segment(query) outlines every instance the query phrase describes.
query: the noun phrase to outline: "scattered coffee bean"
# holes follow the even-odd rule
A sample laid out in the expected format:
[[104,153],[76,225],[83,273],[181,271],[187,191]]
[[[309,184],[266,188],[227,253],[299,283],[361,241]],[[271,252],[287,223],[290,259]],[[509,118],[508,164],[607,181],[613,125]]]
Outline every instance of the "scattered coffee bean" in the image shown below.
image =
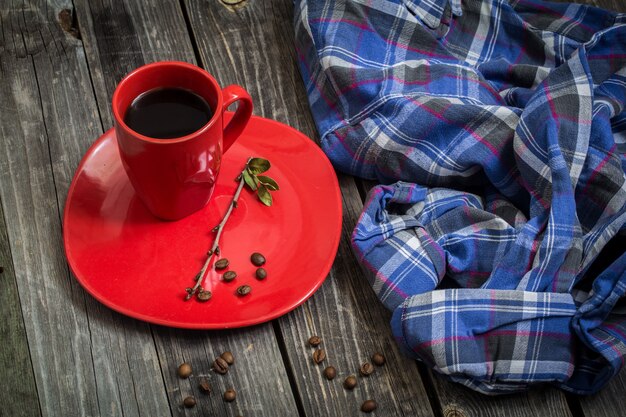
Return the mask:
[[324,369],[324,376],[329,380],[333,380],[336,376],[336,370],[333,366],[329,366]]
[[375,353],[374,353],[371,359],[374,364],[378,366],[380,366],[384,365],[386,360],[383,354],[377,352]]
[[346,378],[343,385],[345,389],[351,390],[355,388],[357,384],[357,380],[356,377],[351,375]]
[[199,388],[202,392],[206,394],[210,394],[211,390],[211,387],[207,380],[203,380],[205,379],[201,380],[199,384]]
[[240,296],[244,296],[248,295],[251,291],[251,287],[248,285],[243,285],[237,288],[237,294]]
[[230,282],[234,280],[237,276],[237,273],[234,271],[228,271],[223,274],[223,280],[226,282]]
[[326,358],[326,354],[324,350],[322,349],[316,349],[313,353],[312,357],[314,362],[317,364],[319,364],[325,360]]
[[263,268],[258,268],[255,274],[257,279],[260,280],[264,280],[267,276],[267,271]]
[[211,299],[212,295],[211,291],[203,290],[204,291],[199,291],[196,296],[199,301],[204,302],[205,302]]
[[321,344],[322,340],[319,336],[311,336],[308,340],[308,342],[311,346],[316,347]]
[[377,403],[373,400],[367,400],[365,401],[364,401],[361,407],[361,411],[367,413],[369,413],[377,409]]
[[225,401],[230,402],[234,401],[236,397],[236,393],[235,390],[231,389],[229,389],[224,392],[224,396],[223,397]]
[[261,266],[265,264],[266,260],[264,256],[260,253],[256,252],[251,255],[251,262],[256,266]]
[[0,266],[0,273],[1,275],[4,271],[4,267]]
[[227,258],[223,258],[216,261],[214,266],[216,270],[222,270],[228,267],[229,263],[229,261]]
[[178,367],[178,371],[177,372],[179,377],[182,378],[188,378],[192,373],[192,366],[187,363],[183,363]]
[[227,362],[221,357],[217,357],[214,362],[213,365],[213,369],[218,373],[222,375],[226,374],[228,371],[229,366]]
[[184,397],[183,403],[185,407],[190,408],[194,407],[196,405],[196,401],[194,397],[193,396],[189,396],[185,398]]
[[367,376],[371,375],[374,371],[374,366],[368,362],[366,362],[362,364],[359,371],[362,376]]
[[232,353],[230,351],[226,351],[220,355],[222,359],[224,359],[228,364],[229,365],[233,365],[234,361],[234,357]]

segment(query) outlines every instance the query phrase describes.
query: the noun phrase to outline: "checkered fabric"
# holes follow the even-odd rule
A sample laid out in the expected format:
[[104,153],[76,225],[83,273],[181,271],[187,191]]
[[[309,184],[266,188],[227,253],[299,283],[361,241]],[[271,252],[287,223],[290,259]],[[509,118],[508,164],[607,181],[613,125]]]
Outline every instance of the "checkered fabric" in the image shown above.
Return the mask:
[[594,393],[619,371],[626,357],[626,110],[626,16],[588,6],[528,0],[296,0],[295,27],[299,64],[324,151],[339,170],[383,183],[371,190],[353,235],[353,247],[377,296],[394,314],[390,325],[401,348],[449,378],[484,393],[497,394],[523,390],[536,383],[549,383],[575,393]]

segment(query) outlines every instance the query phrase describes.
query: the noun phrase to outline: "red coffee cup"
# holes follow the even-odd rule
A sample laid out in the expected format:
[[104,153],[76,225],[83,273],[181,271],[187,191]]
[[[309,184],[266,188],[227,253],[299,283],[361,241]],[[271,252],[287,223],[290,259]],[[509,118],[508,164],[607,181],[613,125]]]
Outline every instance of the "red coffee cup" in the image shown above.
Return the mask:
[[[197,66],[182,62],[167,61],[149,64],[132,71],[118,85],[113,95],[112,103],[118,147],[123,165],[138,196],[155,216],[167,220],[177,220],[195,212],[204,207],[211,197],[221,165],[222,155],[234,142],[246,126],[252,114],[253,104],[249,95],[241,86],[231,85],[222,89],[210,74]],[[129,128],[124,121],[125,113],[136,97],[155,88],[182,88],[190,90],[202,97],[214,111],[211,119],[200,129],[186,136],[170,139],[158,139],[145,136]],[[223,112],[235,101],[240,102],[233,119],[224,127]]]

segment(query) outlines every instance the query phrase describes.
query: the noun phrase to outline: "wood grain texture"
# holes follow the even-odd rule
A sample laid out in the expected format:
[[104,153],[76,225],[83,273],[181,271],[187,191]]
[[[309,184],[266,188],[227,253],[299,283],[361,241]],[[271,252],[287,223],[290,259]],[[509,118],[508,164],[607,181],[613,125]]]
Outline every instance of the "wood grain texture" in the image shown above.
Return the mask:
[[220,85],[237,84],[244,86],[253,98],[255,114],[283,122],[297,128],[312,137],[317,134],[308,106],[308,102],[296,64],[293,36],[292,11],[292,0],[249,0],[244,2],[242,7],[233,8],[225,5],[218,0],[184,0],[193,35],[198,47],[203,66],[210,72],[216,75]]
[[24,318],[43,415],[79,413],[85,415],[98,415],[95,380],[91,356],[84,296],[72,283],[63,260],[60,215],[52,175],[47,135],[42,113],[34,63],[23,37],[28,34],[18,25],[24,25],[22,10],[16,6],[2,16],[5,39],[4,50],[0,59],[0,95],[3,99],[0,120],[0,191],[6,218],[12,220],[6,224]]
[[[301,400],[305,414],[311,416],[360,416],[359,406],[366,398],[374,398],[379,404],[380,416],[424,416],[433,414],[417,368],[414,363],[400,355],[391,337],[388,324],[390,316],[379,303],[364,279],[350,249],[349,238],[362,205],[352,178],[339,175],[344,207],[344,224],[340,248],[329,278],[318,292],[300,308],[279,320],[285,350]],[[296,65],[292,24],[292,4],[291,0],[249,1],[244,6],[236,9],[228,8],[216,1],[190,0],[186,2],[191,27],[202,59],[209,71],[219,74],[221,84],[237,83],[244,86],[254,99],[257,114],[279,120],[297,128],[311,137],[317,137],[302,82]],[[369,359],[374,351],[384,351],[388,358],[388,364],[368,378],[361,378],[354,392],[345,391],[341,385],[344,378],[350,374],[358,374],[358,366]],[[337,368],[338,377],[330,383],[322,375],[323,366],[315,366],[311,359],[312,350],[305,342],[315,332],[324,338],[328,357],[324,365],[332,364]]]
[[[2,9],[3,48],[0,56],[3,108],[0,117],[3,141],[0,147],[0,190],[7,218],[11,219],[8,231],[42,411],[44,415],[126,416],[161,415],[169,414],[165,392],[150,330],[147,325],[121,316],[104,307],[87,295],[69,273],[62,247],[61,215],[65,197],[74,170],[87,147],[102,131],[81,41],[61,28],[71,26],[71,1],[59,1],[52,4],[42,2],[35,4],[13,3]],[[62,23],[58,21],[60,14],[66,18]]]
[[[270,325],[265,324],[241,329],[215,332],[191,331],[168,328],[154,328],[159,335],[156,339],[165,380],[168,386],[168,393],[174,414],[189,416],[258,416],[262,417],[297,416],[295,402],[280,353],[275,342],[271,343],[273,335]],[[225,375],[218,374],[211,369],[214,359],[225,351],[232,352],[236,361]],[[189,379],[181,379],[176,374],[176,366],[184,361],[193,365],[194,372]],[[184,409],[182,405],[183,398],[191,394],[199,401],[194,409]],[[231,403],[225,402],[222,397],[224,391],[231,388],[237,392],[237,400]],[[209,381],[213,392],[208,396],[199,390],[198,383],[203,380]]]
[[577,397],[583,412],[586,417],[623,417],[626,413],[626,368],[623,368],[621,372],[614,378],[598,393],[594,395],[585,397]]
[[[322,287],[302,308],[295,311],[280,320],[291,365],[294,369],[299,390],[303,395],[302,401],[310,416],[360,416],[359,407],[365,399],[374,399],[378,404],[378,416],[427,416],[434,415],[416,363],[400,353],[389,328],[390,313],[379,302],[363,276],[350,246],[350,236],[363,206],[352,178],[344,175],[339,175],[343,196],[343,225],[342,238],[336,259],[328,279]],[[323,347],[327,352],[328,360],[319,366],[313,365],[311,358],[312,349],[307,345],[307,339],[312,335],[319,335],[324,340]],[[383,367],[377,367],[374,373],[368,377],[359,377],[359,365],[370,361],[374,352],[382,352],[388,361]],[[342,386],[343,380],[350,375],[357,375],[359,384],[354,391],[347,391]],[[325,380],[321,371],[328,365],[333,365],[337,370],[337,378],[333,381]],[[310,395],[313,391],[321,394]]]
[[[10,251],[4,212],[0,203],[0,344],[0,405],[0,417],[23,417],[40,416],[41,414],[26,334],[12,260]],[[0,134],[0,140],[4,139]]]
[[195,63],[194,53],[179,3],[175,1],[156,1],[142,2],[138,1],[76,0],[75,5],[88,62],[103,126],[107,128],[113,125],[111,109],[111,98],[117,84],[126,74],[144,64],[161,60],[174,60]]
[[528,392],[503,396],[489,396],[483,395],[455,383],[450,382],[438,375],[434,375],[433,379],[436,391],[443,413],[444,417],[532,417],[542,416],[559,417],[567,417],[572,416],[564,394],[555,388],[547,387],[538,387]]
[[[278,344],[271,324],[265,324],[246,331],[222,332],[215,331],[207,332],[176,330],[156,326],[152,328],[171,412],[175,415],[229,415],[238,411],[244,414],[265,415],[297,415],[295,402],[281,357]],[[104,126],[111,125],[110,100],[116,85],[127,72],[146,63],[158,60],[179,60],[195,63],[195,57],[181,9],[177,2],[121,2],[88,1],[78,0],[76,4],[82,37],[85,47],[101,116]],[[226,350],[240,353],[240,362],[229,378],[215,379],[216,391],[220,382],[231,380],[235,388],[240,394],[236,404],[224,404],[218,391],[207,398],[198,392],[196,379],[182,380],[175,375],[178,365],[186,361],[196,368],[200,374],[209,374],[210,364],[217,353]],[[192,392],[200,401],[194,409],[182,408],[182,399]],[[268,360],[273,364],[271,369],[257,365]],[[213,72],[219,79],[221,74],[219,69]],[[249,345],[253,347],[249,351],[245,351]]]
[[[158,360],[149,326],[144,323],[125,317],[105,307],[90,296],[86,294],[86,311],[88,322],[88,335],[91,342],[91,355],[96,381],[98,409],[101,416],[115,415],[134,416],[168,415],[167,400]],[[56,60],[38,54],[33,57],[37,71],[39,89],[48,138],[48,144],[59,207],[63,207],[74,169],[91,143],[102,133],[88,69],[81,43],[66,33],[58,31],[58,35],[77,48],[76,60],[65,54]],[[58,9],[50,8],[46,9],[51,20],[59,15]],[[76,282],[72,279],[72,285],[77,286]]]

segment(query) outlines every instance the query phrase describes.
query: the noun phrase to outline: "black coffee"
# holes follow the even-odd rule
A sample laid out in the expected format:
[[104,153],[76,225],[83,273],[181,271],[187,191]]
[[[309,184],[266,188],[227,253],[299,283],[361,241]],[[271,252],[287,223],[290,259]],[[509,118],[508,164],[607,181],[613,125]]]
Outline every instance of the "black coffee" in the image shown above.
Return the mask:
[[123,121],[133,130],[148,137],[161,139],[178,138],[193,133],[205,125],[212,118],[212,111],[209,105],[203,98],[191,91],[181,88],[157,88],[148,91],[135,98],[126,112]]

